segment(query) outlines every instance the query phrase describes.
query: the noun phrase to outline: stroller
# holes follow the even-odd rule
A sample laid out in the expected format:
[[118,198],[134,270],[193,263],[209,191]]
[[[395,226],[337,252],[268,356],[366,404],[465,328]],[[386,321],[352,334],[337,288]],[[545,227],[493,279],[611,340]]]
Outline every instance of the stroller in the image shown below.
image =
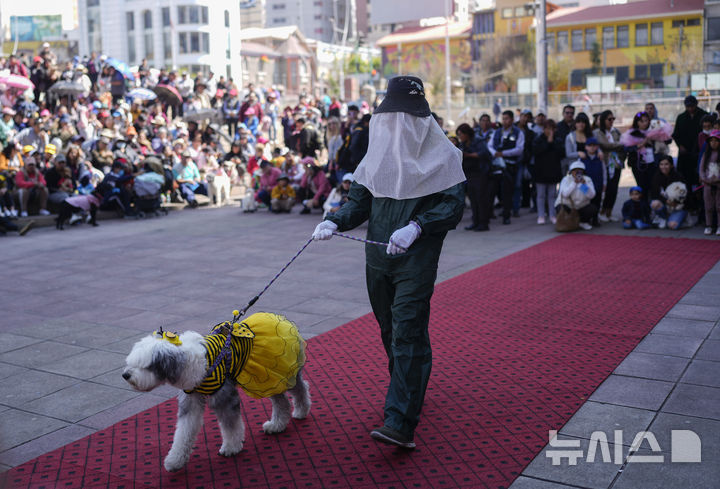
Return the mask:
[[133,186],[135,207],[137,208],[139,217],[144,217],[151,214],[157,217],[163,215],[167,215],[168,211],[162,207],[161,195],[166,182],[164,171],[161,162],[149,156],[145,161],[144,169],[144,173],[140,174],[135,177]]

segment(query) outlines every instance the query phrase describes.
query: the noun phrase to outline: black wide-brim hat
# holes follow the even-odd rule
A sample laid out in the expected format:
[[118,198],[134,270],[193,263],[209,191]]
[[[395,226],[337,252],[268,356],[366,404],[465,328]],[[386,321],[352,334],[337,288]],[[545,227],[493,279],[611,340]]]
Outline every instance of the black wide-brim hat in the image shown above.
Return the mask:
[[404,112],[419,117],[427,117],[431,115],[429,105],[426,99],[422,80],[416,77],[403,75],[395,77],[389,80],[386,95],[381,104],[375,110],[373,114],[397,112]]

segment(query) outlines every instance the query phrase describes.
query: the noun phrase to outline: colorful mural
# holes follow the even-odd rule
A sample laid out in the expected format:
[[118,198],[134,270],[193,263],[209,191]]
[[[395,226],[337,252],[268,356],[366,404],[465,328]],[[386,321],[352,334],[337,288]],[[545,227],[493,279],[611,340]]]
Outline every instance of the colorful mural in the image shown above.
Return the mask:
[[[398,74],[400,66],[403,73],[429,74],[439,70],[444,70],[445,62],[445,44],[444,39],[420,43],[396,45],[390,45],[383,47],[383,59],[384,75],[388,77]],[[465,39],[450,39],[450,45],[451,65],[452,69],[465,73],[469,73],[472,67],[471,48],[469,38]]]

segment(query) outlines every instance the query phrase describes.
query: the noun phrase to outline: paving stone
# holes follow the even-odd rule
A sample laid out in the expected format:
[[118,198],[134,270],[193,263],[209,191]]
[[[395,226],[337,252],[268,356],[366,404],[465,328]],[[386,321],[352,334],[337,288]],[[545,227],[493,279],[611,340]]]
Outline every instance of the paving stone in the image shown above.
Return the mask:
[[649,353],[664,355],[669,355],[690,358],[694,355],[697,350],[702,343],[702,339],[697,338],[679,337],[667,335],[655,334],[649,334],[636,347],[635,351]]
[[709,337],[708,335],[708,339],[720,340],[720,323],[716,323],[712,330],[711,331]]
[[165,398],[154,396],[150,394],[142,394],[136,397],[115,405],[111,408],[84,419],[79,422],[80,425],[98,430],[103,429],[145,410],[157,405],[166,400]]
[[78,440],[95,432],[96,430],[78,425],[69,425],[38,437],[14,448],[4,451],[0,455],[0,462],[13,466],[17,466],[22,464],[39,456]]
[[613,374],[608,377],[597,389],[591,396],[589,400],[600,402],[652,410],[657,410],[665,400],[673,387],[673,383],[631,377],[627,377]]
[[42,397],[70,386],[77,383],[77,380],[66,376],[35,370],[27,370],[19,373],[0,380],[0,403],[17,408],[21,408],[28,402]]
[[680,382],[692,384],[697,384],[720,388],[720,362],[702,360],[695,358],[697,359],[692,360]]
[[[649,488],[658,489],[703,488],[716,487],[720,476],[720,422],[718,421],[660,413],[648,430],[656,437],[664,458],[663,463],[628,463],[623,472],[613,486],[613,489],[628,489]],[[672,454],[676,447],[671,444],[671,430],[691,430],[700,436],[702,463],[672,463]],[[656,453],[642,451],[648,454],[656,455]]]
[[720,420],[720,388],[711,387],[686,384],[679,384],[675,389],[661,411],[670,413],[687,415]]
[[616,369],[614,373],[620,375],[667,381],[677,381],[690,360],[673,356],[661,355],[640,352],[636,351],[630,353]]
[[0,355],[0,361],[20,366],[33,367],[49,364],[56,362],[64,358],[78,354],[88,350],[84,348],[59,343],[52,341],[43,341],[45,342],[35,343],[26,347],[14,350]]
[[0,362],[0,380],[22,372],[26,372],[30,369],[10,364]]
[[0,353],[6,352],[21,348],[37,342],[39,341],[35,338],[31,338],[31,337],[8,333],[0,333]]
[[[589,401],[584,404],[566,424],[561,428],[560,433],[568,436],[589,439],[593,432],[600,431],[604,432],[609,440],[613,440],[614,430],[621,430],[634,433],[647,429],[655,415],[654,411]],[[624,444],[629,446],[633,439],[624,440]]]
[[30,412],[42,415],[52,416],[68,422],[77,422],[95,414],[139,395],[140,394],[88,382],[82,382],[44,397],[25,404],[24,409]]
[[669,317],[664,317],[653,329],[651,334],[663,334],[699,338],[706,338],[713,329],[714,323],[707,321],[700,321]]
[[716,306],[709,306],[686,304],[677,304],[668,312],[668,316],[689,319],[712,321],[717,321],[720,317],[720,307]]
[[107,372],[125,365],[125,361],[126,355],[95,350],[91,350],[79,354],[37,367],[40,370],[56,373],[77,379],[88,379],[96,376],[101,373]]
[[570,486],[562,484],[550,482],[523,476],[519,476],[508,489],[557,489],[576,488],[579,486]]
[[[528,477],[541,479],[559,484],[564,484],[594,489],[607,489],[618,472],[620,466],[613,463],[604,463],[599,449],[596,454],[593,462],[587,462],[589,440],[560,435],[558,440],[575,440],[580,442],[580,447],[571,449],[563,448],[559,449],[546,446],[525,469],[522,474]],[[553,465],[553,459],[547,456],[555,451],[564,451],[566,450],[582,450],[576,465],[570,465],[567,459],[563,459],[559,465]],[[609,442],[610,456],[614,456],[615,446]],[[623,450],[623,456],[627,455],[629,450],[626,446]],[[527,487],[535,487],[531,485]]]
[[720,303],[720,294],[706,288],[702,288],[701,290],[697,291],[690,290],[679,302],[681,304],[690,304],[704,306]]
[[98,325],[98,323],[92,322],[73,320],[62,318],[52,318],[41,321],[35,321],[22,327],[18,331],[23,335],[41,339],[54,339],[84,331],[90,328]]
[[[61,420],[17,410],[13,409],[4,412],[0,418],[0,432],[4,434],[0,439],[0,452],[7,450],[37,438],[42,435],[52,432],[68,425],[68,423]],[[0,462],[7,463],[4,459],[0,458]]]
[[[720,340],[713,340],[709,339],[704,342],[698,351],[696,357],[700,359],[716,361],[720,361]],[[720,372],[717,373],[720,375]]]
[[57,341],[62,343],[89,348],[101,348],[126,338],[137,336],[141,332],[138,330],[120,328],[103,325],[98,325],[83,330],[63,335],[58,337]]

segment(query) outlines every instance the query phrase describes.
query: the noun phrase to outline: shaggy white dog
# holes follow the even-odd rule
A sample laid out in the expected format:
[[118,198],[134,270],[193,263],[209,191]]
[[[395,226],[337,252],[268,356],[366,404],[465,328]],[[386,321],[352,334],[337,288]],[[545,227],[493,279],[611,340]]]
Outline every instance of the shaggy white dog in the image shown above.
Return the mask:
[[673,211],[681,210],[684,206],[684,204],[687,194],[687,186],[682,182],[678,181],[670,184],[665,190],[668,208]]
[[211,172],[206,175],[206,179],[208,184],[208,196],[210,200],[210,205],[218,207],[229,204],[230,202],[231,184],[231,180],[229,176],[225,174],[225,171],[221,169],[217,173]]
[[[154,333],[142,339],[134,345],[126,360],[127,365],[121,376],[135,389],[145,392],[166,383],[182,390],[178,397],[178,416],[172,446],[164,461],[164,468],[169,471],[176,471],[185,466],[189,459],[197,436],[203,422],[203,415],[206,399],[217,416],[223,441],[218,454],[229,457],[240,452],[243,447],[245,428],[241,415],[239,396],[233,376],[227,375],[217,391],[210,396],[192,391],[208,380],[211,368],[207,354],[210,350],[207,338],[191,330],[178,336],[171,333]],[[302,420],[309,414],[311,402],[308,384],[302,377],[302,369],[299,369],[295,378],[294,386],[286,390],[291,394],[294,408],[291,415],[291,406],[285,392],[271,396],[272,408],[271,419],[263,424],[264,432],[270,434],[283,432],[291,417]],[[304,342],[300,339],[301,347],[297,355],[304,360]]]

